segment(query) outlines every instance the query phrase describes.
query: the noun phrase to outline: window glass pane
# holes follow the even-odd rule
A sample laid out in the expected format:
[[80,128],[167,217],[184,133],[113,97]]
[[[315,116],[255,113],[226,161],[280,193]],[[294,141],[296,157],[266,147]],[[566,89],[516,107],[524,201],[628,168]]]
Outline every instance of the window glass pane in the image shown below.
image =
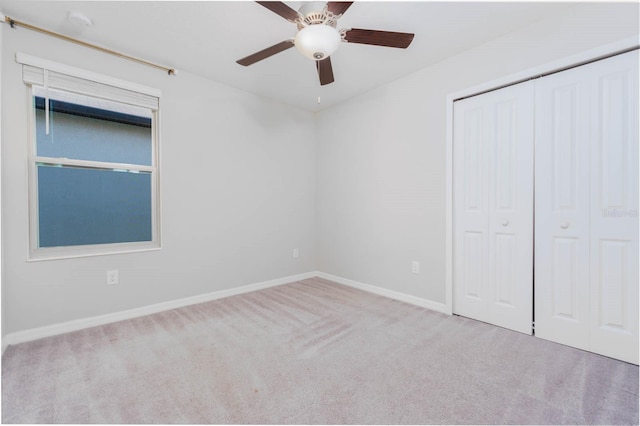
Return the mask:
[[36,129],[37,155],[47,157],[144,165],[152,165],[152,146],[151,111],[144,108],[134,107],[111,101],[107,101],[80,95],[68,94],[54,90],[49,90],[50,101],[49,126],[49,135],[45,130],[45,106],[44,89],[34,89],[33,103],[36,115]]
[[39,241],[39,247],[49,247],[146,241],[152,241],[152,226],[151,175],[147,173],[136,173],[106,170],[86,169],[38,165]]

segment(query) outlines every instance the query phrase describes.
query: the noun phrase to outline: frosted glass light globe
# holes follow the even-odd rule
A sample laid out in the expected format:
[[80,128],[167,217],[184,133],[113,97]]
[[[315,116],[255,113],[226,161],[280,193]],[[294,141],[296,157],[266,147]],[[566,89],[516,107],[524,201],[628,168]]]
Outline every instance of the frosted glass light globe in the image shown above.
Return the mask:
[[294,43],[297,49],[305,56],[316,61],[325,59],[336,51],[341,41],[340,32],[333,27],[321,24],[317,24],[308,26],[298,31],[295,37]]

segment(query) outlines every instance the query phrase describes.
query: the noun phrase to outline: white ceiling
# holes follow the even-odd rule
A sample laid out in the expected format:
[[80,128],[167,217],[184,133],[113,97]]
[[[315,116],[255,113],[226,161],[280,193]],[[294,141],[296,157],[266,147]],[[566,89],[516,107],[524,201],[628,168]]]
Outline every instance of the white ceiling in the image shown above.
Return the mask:
[[[293,37],[296,31],[295,25],[252,1],[46,1],[0,0],[0,11],[12,18],[101,45],[127,54],[182,70],[311,111],[317,111],[391,81],[570,7],[573,3],[531,2],[398,2],[355,2],[338,22],[338,29],[350,27],[415,33],[414,41],[407,50],[345,43],[332,55],[335,83],[320,87],[313,61],[303,57],[294,47],[248,67],[239,66],[235,61],[264,48]],[[92,27],[83,29],[69,22],[66,16],[73,11],[82,12],[94,22]],[[289,2],[289,6],[297,10],[303,2]]]

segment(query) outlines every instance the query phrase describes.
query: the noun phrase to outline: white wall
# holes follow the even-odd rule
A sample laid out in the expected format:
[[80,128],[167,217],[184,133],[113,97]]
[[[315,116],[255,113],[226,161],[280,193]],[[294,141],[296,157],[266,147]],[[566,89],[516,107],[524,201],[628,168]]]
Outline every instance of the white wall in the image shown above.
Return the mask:
[[[279,278],[315,270],[315,143],[307,136],[315,123],[313,114],[283,105],[182,72],[177,77],[23,29],[14,30],[0,24],[3,33],[2,104],[2,173],[4,264],[3,297],[3,334],[94,316]],[[27,262],[28,238],[27,171],[27,98],[20,67],[13,58],[18,51],[161,89],[161,180],[163,249],[159,251],[52,261]],[[119,269],[120,285],[106,286],[106,270]],[[300,249],[300,259],[292,259],[293,247]]]
[[[639,34],[638,4],[577,4],[565,14],[541,21],[374,90],[318,114],[316,123],[318,131],[317,266],[322,272],[445,304],[445,186],[446,96],[451,93],[628,37]],[[420,275],[410,273],[412,260],[420,261]]]

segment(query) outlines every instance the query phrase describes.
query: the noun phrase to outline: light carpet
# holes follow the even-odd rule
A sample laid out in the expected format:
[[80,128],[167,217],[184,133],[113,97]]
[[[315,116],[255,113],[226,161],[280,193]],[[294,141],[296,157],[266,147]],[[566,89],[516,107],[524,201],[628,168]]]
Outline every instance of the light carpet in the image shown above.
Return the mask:
[[638,424],[638,366],[618,361],[461,317],[449,316],[316,278],[259,291],[8,347],[2,359],[2,419],[4,423],[56,423],[341,424]]

